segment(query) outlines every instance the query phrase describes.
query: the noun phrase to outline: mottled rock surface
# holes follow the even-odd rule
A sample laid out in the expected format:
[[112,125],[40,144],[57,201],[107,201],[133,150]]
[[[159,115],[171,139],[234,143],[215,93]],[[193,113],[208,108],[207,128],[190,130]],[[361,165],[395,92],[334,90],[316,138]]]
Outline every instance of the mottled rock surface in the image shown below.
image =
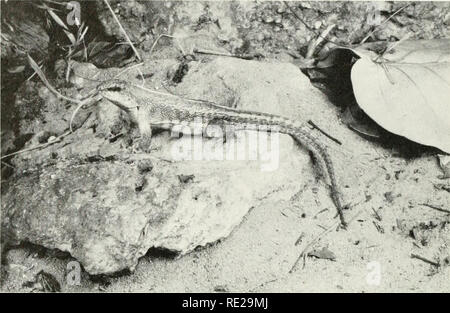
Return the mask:
[[[139,259],[152,247],[164,248],[183,254],[227,236],[238,225],[251,208],[273,196],[289,199],[297,192],[297,188],[311,174],[303,175],[304,171],[313,172],[308,154],[300,149],[288,135],[274,135],[267,137],[275,146],[264,155],[261,150],[252,157],[245,152],[239,160],[237,151],[248,151],[254,132],[236,131],[236,138],[223,143],[221,137],[203,140],[203,152],[201,160],[190,160],[194,155],[191,150],[184,151],[185,160],[177,160],[174,150],[191,146],[193,137],[171,138],[167,131],[154,135],[151,154],[136,153],[129,137],[119,135],[119,139],[111,141],[111,136],[128,130],[126,115],[114,106],[104,101],[97,106],[95,114],[82,113],[78,118],[85,121],[82,128],[50,147],[18,156],[14,161],[21,171],[11,178],[3,188],[2,211],[3,232],[12,234],[17,241],[24,241],[68,252],[82,264],[85,270],[91,274],[113,273],[128,268],[133,270]],[[299,70],[294,65],[239,60],[228,58],[220,58],[209,62],[193,62],[191,71],[175,91],[204,99],[212,99],[223,105],[239,104],[239,107],[289,115],[298,110],[299,97],[317,93]],[[74,64],[75,75],[82,72],[84,77],[100,72],[98,76],[101,81],[115,74],[118,70],[101,71],[90,65]],[[42,134],[58,122],[51,110],[42,117],[52,119],[49,123],[37,122],[33,124],[33,133]],[[165,61],[159,64],[161,73],[172,64]],[[220,150],[229,156],[224,160],[214,160],[221,155]],[[90,88],[78,81],[83,93]],[[123,78],[133,80],[133,72]],[[38,140],[34,137],[30,142],[35,144]],[[47,93],[39,92],[44,98]],[[219,154],[212,155],[218,148]],[[307,108],[307,102],[300,101]]]

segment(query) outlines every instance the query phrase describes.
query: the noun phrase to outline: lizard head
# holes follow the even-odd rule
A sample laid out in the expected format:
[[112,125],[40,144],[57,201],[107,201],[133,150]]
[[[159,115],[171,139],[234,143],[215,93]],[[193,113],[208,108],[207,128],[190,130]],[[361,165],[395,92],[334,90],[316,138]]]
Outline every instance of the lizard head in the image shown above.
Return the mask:
[[132,93],[132,85],[126,81],[120,80],[111,80],[102,83],[96,87],[99,94],[104,98],[108,100],[122,109],[130,111],[134,108],[140,107]]

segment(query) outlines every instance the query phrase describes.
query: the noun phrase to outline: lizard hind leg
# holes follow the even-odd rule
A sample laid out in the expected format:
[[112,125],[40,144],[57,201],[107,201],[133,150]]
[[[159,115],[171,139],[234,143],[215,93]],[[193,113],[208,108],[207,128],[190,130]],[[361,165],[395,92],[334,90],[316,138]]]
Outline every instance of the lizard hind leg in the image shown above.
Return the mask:
[[222,120],[218,119],[214,119],[210,121],[209,121],[203,130],[203,137],[208,138],[223,138],[223,143],[227,142],[227,140],[229,140],[235,136],[235,127],[231,124],[229,124]]
[[311,159],[313,164],[314,171],[316,175],[316,180],[318,181],[323,180],[328,186],[330,182],[328,180],[329,175],[327,173],[325,169],[326,168],[323,162],[320,157],[317,156],[314,151],[308,150]]
[[344,201],[343,200],[343,196],[337,181],[334,166],[328,153],[325,147],[318,145],[317,148],[319,154],[320,154],[324,168],[328,175],[329,180],[328,184],[332,201],[337,209],[337,214],[340,218],[342,227],[346,228],[347,224],[343,210],[348,209],[348,205],[343,205]]
[[332,200],[337,209],[338,214],[341,221],[342,226],[345,228],[347,224],[343,214],[343,210],[348,206],[343,206],[342,194],[339,187],[337,182],[333,163],[330,156],[327,151],[326,147],[321,144],[310,135],[306,132],[300,129],[296,129],[296,130],[292,135],[299,143],[308,148],[313,157],[316,161],[319,171],[325,182],[328,186],[330,190]]
[[148,123],[146,127],[141,127],[141,125],[139,125],[139,133],[140,135],[137,140],[137,148],[142,151],[148,154],[151,150],[152,134],[152,129],[150,123]]

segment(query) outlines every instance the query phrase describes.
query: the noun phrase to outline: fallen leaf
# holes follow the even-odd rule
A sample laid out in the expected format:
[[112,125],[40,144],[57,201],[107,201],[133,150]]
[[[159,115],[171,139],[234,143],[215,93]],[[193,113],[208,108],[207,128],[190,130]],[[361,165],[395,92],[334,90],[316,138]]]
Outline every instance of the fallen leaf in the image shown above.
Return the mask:
[[381,126],[391,132],[422,144],[436,147],[450,154],[450,40],[424,41],[415,42],[407,41],[397,46],[394,54],[388,55],[383,62],[374,62],[373,57],[369,57],[365,54],[358,54],[361,58],[352,66],[351,77],[354,92],[357,102],[366,113]]
[[228,289],[229,288],[225,285],[218,285],[214,287],[214,291],[217,292],[229,292]]
[[52,9],[48,8],[47,11],[51,17],[52,17],[55,22],[66,30],[68,30],[67,26],[65,24],[56,13],[54,13]]
[[321,259],[325,259],[334,261],[336,258],[335,254],[326,247],[324,247],[320,250],[315,250],[307,254],[309,255],[307,256],[314,257]]
[[8,72],[13,74],[23,72],[25,68],[25,66],[24,65],[21,65],[17,66],[11,67],[7,69]]
[[327,67],[343,60],[346,53],[358,58],[351,68],[351,80],[354,94],[358,104],[365,113],[379,125],[388,131],[424,145],[432,146],[450,154],[450,39],[438,39],[433,40],[403,41],[382,56],[363,47],[353,49],[349,48],[338,48],[332,51],[328,57],[318,63],[322,67]]
[[366,118],[363,117],[359,118],[355,118],[352,113],[350,107],[344,112],[342,119],[346,124],[349,128],[357,133],[361,136],[371,140],[377,139],[381,137],[380,126],[379,126],[371,120],[365,115]]
[[195,176],[191,174],[192,175],[186,175],[180,174],[182,175],[178,175],[179,181],[182,183],[187,183],[193,181],[193,180],[195,177]]
[[386,199],[389,203],[392,203],[394,200],[395,199],[393,195],[392,196],[392,192],[386,192],[384,195]]
[[41,270],[35,276],[33,281],[29,281],[24,283],[23,286],[24,287],[32,288],[39,291],[48,292],[60,292],[61,288],[60,284],[56,278],[51,274],[42,270]]

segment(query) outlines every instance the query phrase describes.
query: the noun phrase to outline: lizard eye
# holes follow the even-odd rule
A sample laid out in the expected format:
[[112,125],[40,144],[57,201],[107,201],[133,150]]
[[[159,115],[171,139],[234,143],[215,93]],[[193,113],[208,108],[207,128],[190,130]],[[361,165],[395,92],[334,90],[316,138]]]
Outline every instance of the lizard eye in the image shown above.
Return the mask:
[[119,92],[123,90],[123,88],[119,86],[113,86],[106,88],[106,90],[111,91]]
[[104,90],[116,92],[120,92],[126,89],[126,83],[122,81],[110,81],[110,82],[103,84],[97,87],[99,91],[100,90]]

